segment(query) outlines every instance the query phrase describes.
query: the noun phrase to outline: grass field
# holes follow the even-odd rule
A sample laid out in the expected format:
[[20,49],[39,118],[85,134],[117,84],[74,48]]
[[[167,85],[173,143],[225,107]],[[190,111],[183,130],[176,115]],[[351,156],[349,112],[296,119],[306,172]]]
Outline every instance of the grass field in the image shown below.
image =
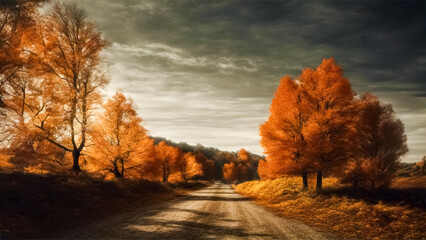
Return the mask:
[[417,188],[421,186],[422,186],[426,188],[426,176],[416,176],[414,177],[405,177],[397,178],[395,182],[392,184],[392,188],[402,189],[413,188]]
[[293,218],[328,231],[333,231],[346,238],[359,239],[426,239],[426,232],[424,226],[426,219],[426,209],[411,203],[405,194],[414,194],[417,204],[419,198],[425,198],[425,189],[417,188],[412,192],[407,189],[400,190],[394,189],[373,194],[361,191],[356,192],[338,184],[337,179],[329,178],[324,179],[324,191],[318,192],[312,189],[302,192],[301,177],[285,177],[273,180],[253,181],[243,183],[236,186],[237,192],[254,199],[258,203],[268,207],[287,217]]

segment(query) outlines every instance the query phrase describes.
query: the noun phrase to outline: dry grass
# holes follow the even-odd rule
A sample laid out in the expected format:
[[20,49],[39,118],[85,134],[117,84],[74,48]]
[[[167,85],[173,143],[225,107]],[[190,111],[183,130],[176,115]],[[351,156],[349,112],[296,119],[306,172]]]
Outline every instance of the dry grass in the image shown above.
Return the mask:
[[[363,239],[426,239],[426,232],[424,226],[426,219],[426,214],[425,210],[420,208],[400,205],[393,203],[384,203],[380,201],[375,203],[361,199],[355,199],[343,196],[318,193],[312,190],[305,191],[301,191],[301,178],[291,177],[286,177],[273,180],[257,181],[246,182],[236,186],[237,192],[253,198],[259,203],[273,209],[278,211],[285,216],[297,219],[320,228],[335,232],[346,238]],[[336,188],[338,180],[330,178],[324,180],[324,188]]]
[[408,188],[425,187],[426,185],[426,176],[417,176],[413,177],[403,177],[397,178],[395,182],[392,185],[393,188]]

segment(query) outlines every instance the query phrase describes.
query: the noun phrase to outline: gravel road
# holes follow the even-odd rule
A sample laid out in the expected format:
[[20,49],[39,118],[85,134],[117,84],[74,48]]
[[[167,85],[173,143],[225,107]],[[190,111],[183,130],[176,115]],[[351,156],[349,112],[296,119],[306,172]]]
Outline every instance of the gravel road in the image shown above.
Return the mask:
[[333,239],[332,235],[314,229],[300,222],[283,218],[276,215],[236,193],[231,186],[217,182],[208,187],[194,192],[183,198],[124,214],[100,221],[69,233],[61,238],[71,239],[148,239],[265,239]]

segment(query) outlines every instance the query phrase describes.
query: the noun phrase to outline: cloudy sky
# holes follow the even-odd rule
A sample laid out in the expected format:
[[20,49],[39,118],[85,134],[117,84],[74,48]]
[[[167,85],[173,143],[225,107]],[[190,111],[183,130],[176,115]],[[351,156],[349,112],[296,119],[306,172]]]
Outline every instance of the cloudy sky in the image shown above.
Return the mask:
[[395,1],[266,1],[240,0],[122,0],[78,0],[113,44],[107,53],[112,64],[110,72],[112,84],[105,90],[110,94],[120,88],[135,100],[141,117],[145,120],[145,126],[153,136],[161,136],[176,141],[185,141],[191,144],[201,143],[206,146],[214,146],[224,150],[237,150],[242,147],[257,153],[263,153],[259,143],[258,125],[266,121],[271,100],[280,78],[285,75],[298,76],[305,67],[315,67],[325,58],[334,57],[343,68],[353,87],[358,93],[371,92],[377,95],[385,102],[392,104],[398,116],[405,124],[410,151],[403,161],[416,162],[425,154],[426,136],[426,40],[425,7],[424,1],[399,2]]

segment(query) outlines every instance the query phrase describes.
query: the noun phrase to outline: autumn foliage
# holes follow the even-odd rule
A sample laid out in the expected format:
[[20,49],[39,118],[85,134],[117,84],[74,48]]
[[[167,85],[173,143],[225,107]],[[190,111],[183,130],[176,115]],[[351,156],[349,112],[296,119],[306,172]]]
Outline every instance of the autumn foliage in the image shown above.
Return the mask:
[[[325,186],[350,183],[356,188],[367,188],[373,190],[390,186],[402,157],[408,151],[404,126],[397,117],[391,105],[381,102],[379,98],[371,94],[356,95],[342,69],[333,58],[325,59],[316,69],[308,68],[295,78],[288,76],[282,78],[272,100],[267,121],[260,126],[260,142],[266,156],[262,157],[242,149],[237,152],[227,152],[199,145],[193,146],[186,143],[176,143],[150,135],[132,99],[120,90],[108,98],[102,90],[109,83],[107,59],[103,53],[111,45],[84,10],[74,3],[54,3],[42,9],[46,0],[7,0],[0,3],[0,168],[18,172],[26,179],[25,173],[53,173],[59,187],[67,185],[67,181],[92,181],[81,171],[96,175],[96,181],[88,184],[90,190],[82,195],[72,187],[62,192],[77,205],[82,202],[92,208],[85,200],[91,191],[100,189],[101,196],[109,192],[104,180],[115,179],[118,184],[136,184],[130,189],[140,195],[138,186],[142,186],[142,193],[160,191],[177,182],[188,185],[187,181],[221,179],[229,183],[243,183],[236,187],[238,192],[254,198],[288,216],[303,220],[315,225],[327,227],[329,222],[347,238],[402,238],[415,239],[426,238],[423,226],[425,214],[404,206],[381,203],[375,204],[342,196],[325,196],[323,191],[308,191],[309,188],[323,189],[323,178]],[[115,202],[121,204],[120,196],[126,188],[119,187],[113,190]],[[45,195],[36,193],[43,207],[47,207]],[[426,159],[416,166],[424,175]],[[10,187],[19,192],[12,180]],[[99,199],[95,198],[88,203],[98,203]],[[11,196],[11,202],[22,203]],[[32,193],[40,190],[36,188],[26,192]],[[262,181],[249,181],[260,177]]]
[[141,126],[142,119],[137,116],[136,110],[132,100],[125,97],[121,92],[117,92],[114,96],[105,103],[103,112],[99,114],[98,120],[91,134],[93,143],[93,147],[86,154],[94,159],[100,170],[114,174],[115,177],[123,177],[125,173],[131,170],[136,170],[141,164],[144,159],[147,146],[146,145],[150,143],[148,139],[147,132],[145,128]]
[[389,186],[397,170],[400,157],[404,155],[408,150],[406,143],[406,137],[404,133],[404,126],[400,120],[395,118],[395,114],[391,105],[382,103],[376,96],[369,94],[364,94],[357,103],[357,112],[358,123],[356,127],[356,148],[355,155],[348,163],[343,177],[343,181],[349,182],[355,187],[365,186],[372,189],[384,186]]
[[370,94],[357,96],[339,65],[332,59],[325,59],[316,69],[306,68],[296,79],[289,76],[282,78],[272,101],[268,120],[260,126],[261,144],[266,154],[266,160],[242,149],[237,153],[221,151],[217,149],[160,141],[150,136],[137,112],[132,100],[119,91],[106,101],[101,90],[109,83],[107,61],[102,53],[111,45],[81,7],[74,3],[53,3],[39,12],[44,0],[27,0],[22,1],[7,1],[0,5],[0,83],[0,152],[1,166],[7,166],[19,171],[29,171],[54,172],[62,169],[71,169],[75,172],[86,171],[100,173],[106,178],[125,178],[144,179],[167,182],[222,178],[229,182],[242,182],[260,177],[265,178],[275,178],[286,174],[303,176],[304,187],[308,187],[307,174],[317,174],[317,189],[322,188],[322,176],[336,176],[357,186],[374,188],[389,185],[399,160],[407,151],[403,124],[396,118],[391,106],[381,103],[378,98]]
[[265,151],[267,161],[259,163],[258,173],[263,178],[274,178],[284,174],[299,175],[303,177],[303,187],[308,188],[307,177],[309,173],[317,173],[317,189],[321,189],[323,174],[340,176],[349,181],[350,174],[356,183],[361,179],[371,182],[371,188],[381,185],[388,185],[395,172],[400,157],[407,152],[403,125],[395,117],[391,106],[381,104],[378,99],[370,94],[357,98],[348,81],[344,76],[342,68],[332,59],[326,59],[315,69],[307,68],[295,80],[288,76],[282,78],[270,106],[270,115],[267,121],[260,126],[261,144]]
[[250,154],[244,149],[241,149],[238,153],[237,157],[236,159],[232,159],[229,163],[224,164],[223,169],[223,179],[228,182],[243,182],[252,179],[251,173],[252,163]]
[[118,90],[115,95],[105,101],[100,90],[108,84],[107,62],[102,53],[110,44],[96,26],[88,17],[86,12],[75,3],[53,3],[41,13],[39,9],[45,1],[41,0],[26,0],[24,1],[7,1],[0,5],[0,86],[0,154],[1,166],[24,172],[53,172],[71,169],[75,172],[86,171],[100,174],[105,178],[120,178],[143,179],[168,182],[186,181],[193,179],[209,179],[217,177],[217,164],[202,152],[187,150],[162,142],[156,144],[143,125],[143,121],[138,115],[133,100]]

